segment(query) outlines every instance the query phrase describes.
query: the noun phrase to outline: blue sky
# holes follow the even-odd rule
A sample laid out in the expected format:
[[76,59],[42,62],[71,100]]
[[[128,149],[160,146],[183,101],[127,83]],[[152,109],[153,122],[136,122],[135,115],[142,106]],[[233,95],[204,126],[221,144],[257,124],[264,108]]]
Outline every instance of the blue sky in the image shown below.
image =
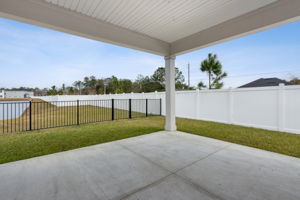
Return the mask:
[[[99,78],[104,77],[108,77],[114,75],[121,78],[128,78],[134,80],[138,74],[147,75],[151,75],[156,68],[164,65],[164,61],[162,57],[138,51],[116,46],[71,35],[30,25],[0,18],[0,87],[17,87],[21,86],[45,88],[53,85],[60,86],[64,83],[71,85],[75,80],[79,80],[86,76],[94,75]],[[293,23],[255,34],[223,43],[182,55],[177,57],[176,64],[183,72],[187,81],[187,63],[191,64],[191,82],[194,86],[200,81],[206,82],[207,76],[199,70],[200,62],[205,59],[208,53],[216,53],[223,65],[223,69],[230,75],[224,80],[225,84],[225,88],[238,86],[261,77],[276,77],[289,79],[293,76],[300,76],[300,64],[299,60],[300,52],[300,22]]]

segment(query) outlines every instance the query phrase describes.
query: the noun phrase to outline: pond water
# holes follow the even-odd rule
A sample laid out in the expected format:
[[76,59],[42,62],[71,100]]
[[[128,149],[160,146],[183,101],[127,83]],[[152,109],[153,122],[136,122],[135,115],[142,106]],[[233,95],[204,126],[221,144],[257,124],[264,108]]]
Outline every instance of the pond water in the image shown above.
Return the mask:
[[20,117],[29,106],[29,101],[0,101],[0,120],[3,120],[16,118]]

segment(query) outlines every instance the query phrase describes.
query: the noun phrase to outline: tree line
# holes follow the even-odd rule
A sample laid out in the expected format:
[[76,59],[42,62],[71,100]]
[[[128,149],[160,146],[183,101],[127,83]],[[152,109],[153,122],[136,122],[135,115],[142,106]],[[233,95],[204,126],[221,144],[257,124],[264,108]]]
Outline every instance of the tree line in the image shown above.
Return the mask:
[[[118,79],[117,77],[113,76],[109,78],[104,78],[98,79],[94,76],[86,77],[82,80],[75,81],[72,86],[66,87],[64,83],[60,89],[56,88],[56,86],[52,86],[47,92],[46,95],[81,94],[79,95],[96,94],[107,94],[128,93],[132,92],[139,93],[144,92],[165,91],[165,67],[158,67],[151,76],[138,75],[135,81],[131,81],[130,79]],[[201,62],[200,66],[200,70],[207,73],[209,81],[208,87],[202,81],[198,85],[199,89],[205,88],[214,89],[219,89],[223,87],[223,83],[222,81],[227,75],[227,73],[222,71],[222,64],[218,59],[216,54],[212,54],[208,54],[208,58]],[[189,86],[185,83],[185,78],[182,72],[175,66],[175,86],[176,90],[190,90],[197,88]]]
[[[83,80],[78,80],[74,82],[71,86],[66,86],[64,83],[60,88],[53,86],[46,91],[46,95],[82,95],[105,94],[109,94],[128,93],[132,92],[139,93],[144,92],[165,91],[165,71],[164,67],[158,67],[151,76],[138,75],[136,79],[133,81],[129,79],[122,79],[115,76],[110,77],[106,78],[97,78],[94,76],[84,77]],[[183,74],[176,66],[175,71],[175,81],[177,90],[184,90],[195,89],[192,87],[190,87],[185,83],[185,79]]]
[[[84,77],[83,80],[79,80],[75,81],[72,85],[68,86],[64,84],[60,87],[53,85],[52,87],[43,89],[37,88],[30,88],[26,87],[14,88],[8,90],[17,90],[34,91],[35,96],[54,95],[78,95],[109,94],[128,93],[132,92],[137,93],[145,92],[164,91],[165,89],[165,67],[158,67],[151,76],[138,75],[136,79],[133,81],[129,79],[122,79],[115,76],[110,77],[106,78],[97,78],[94,76]],[[200,71],[207,74],[208,78],[208,85],[205,85],[204,82],[199,82],[197,86],[200,89],[206,88],[209,89],[218,89],[222,88],[224,84],[223,79],[227,77],[227,73],[223,71],[223,67],[216,54],[209,53],[207,58],[200,63]],[[175,66],[175,86],[176,90],[192,90],[197,88],[189,86],[185,83],[185,78],[182,72]],[[295,77],[288,82],[294,85],[300,85],[300,79]],[[0,88],[1,90],[6,88]]]

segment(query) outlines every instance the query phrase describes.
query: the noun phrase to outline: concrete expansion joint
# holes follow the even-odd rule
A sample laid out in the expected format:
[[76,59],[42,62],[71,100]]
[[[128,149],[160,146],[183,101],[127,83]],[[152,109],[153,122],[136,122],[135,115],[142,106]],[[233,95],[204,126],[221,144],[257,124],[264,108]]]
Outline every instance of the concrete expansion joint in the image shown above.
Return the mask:
[[202,158],[195,161],[179,169],[174,172],[175,174],[184,169],[200,161],[204,160],[209,157],[216,153],[217,153],[233,145],[234,144],[228,144],[230,145],[226,145],[226,146],[215,151]]
[[150,162],[155,165],[166,171],[168,171],[171,175],[173,172],[156,163],[144,156],[136,152],[131,150],[131,149],[124,145],[120,144],[118,144],[118,145],[134,154],[148,161],[149,162]]
[[138,189],[131,192],[121,197],[115,198],[117,199],[111,199],[114,200],[123,200],[137,193],[152,187],[159,184],[169,177],[173,175],[173,173],[172,173],[168,175],[163,177],[164,178],[158,179],[158,180],[143,187],[139,188]]
[[[229,144],[211,153],[206,156],[191,163],[173,172],[156,163],[144,156],[134,151],[133,151],[125,145],[123,145],[119,143],[118,145],[123,148],[148,161],[165,170],[171,173],[167,175],[158,180],[143,187],[137,189],[129,193],[113,199],[111,200],[123,200],[137,193],[152,187],[159,184],[171,176],[176,176],[180,178],[192,186],[199,191],[204,193],[214,199],[219,200],[225,200],[204,188],[199,185],[192,182],[192,181],[185,177],[178,175],[177,173],[182,170],[192,165],[209,157],[214,154],[227,148],[235,144]],[[169,132],[176,133],[176,131],[167,131]]]

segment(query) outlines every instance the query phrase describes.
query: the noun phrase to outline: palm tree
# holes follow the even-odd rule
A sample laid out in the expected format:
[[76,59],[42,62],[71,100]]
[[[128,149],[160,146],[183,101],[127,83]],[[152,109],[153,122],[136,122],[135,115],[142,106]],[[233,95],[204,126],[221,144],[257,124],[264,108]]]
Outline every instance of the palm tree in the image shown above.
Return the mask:
[[[217,56],[218,55],[209,53],[208,56],[208,58],[201,62],[200,69],[202,72],[206,72],[208,74],[209,88],[210,89],[219,89],[223,87],[223,82],[220,81],[227,76],[227,74],[226,72],[222,72],[222,66],[221,62],[217,59]],[[198,87],[206,87],[203,82],[198,83]]]
[[57,95],[58,93],[57,89],[55,85],[52,85],[54,86],[50,86],[52,87],[48,90],[46,95]]

